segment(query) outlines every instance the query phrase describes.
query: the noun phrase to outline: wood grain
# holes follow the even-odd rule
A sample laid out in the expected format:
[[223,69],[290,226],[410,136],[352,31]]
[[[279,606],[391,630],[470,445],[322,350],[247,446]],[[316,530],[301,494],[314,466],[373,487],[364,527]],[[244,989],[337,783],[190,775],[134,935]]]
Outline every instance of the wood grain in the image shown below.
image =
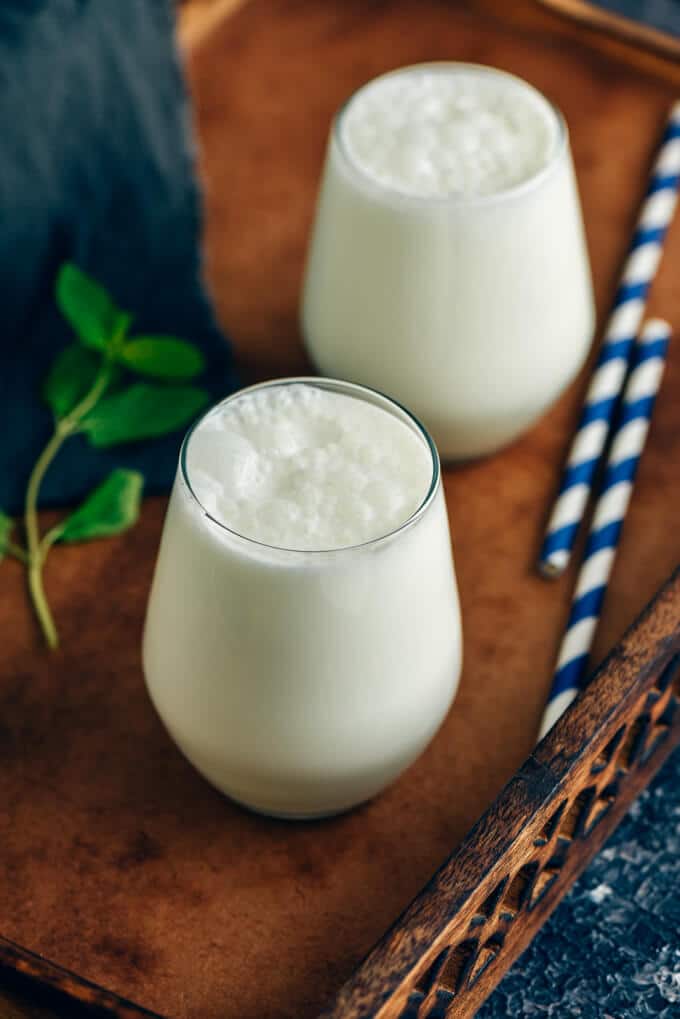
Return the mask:
[[188,0],[180,6],[178,14],[177,36],[180,45],[183,49],[190,50],[197,48],[229,17],[247,0]]
[[[532,572],[541,527],[585,381],[585,372],[541,423],[519,442],[495,458],[446,472],[445,485],[462,599],[466,663],[457,703],[424,756],[382,797],[345,817],[310,825],[286,825],[248,815],[214,793],[175,751],[148,703],[139,669],[139,642],[146,598],[164,512],[164,500],[147,500],[139,525],[122,538],[56,550],[46,577],[65,647],[51,658],[41,651],[25,601],[21,571],[12,563],[3,564],[0,606],[4,656],[0,669],[0,934],[103,987],[177,1019],[308,1019],[319,1012],[527,758],[532,746],[568,604],[573,573],[558,585],[547,585]],[[328,0],[251,0],[192,48],[191,66],[207,204],[206,251],[209,280],[222,322],[233,338],[246,380],[307,369],[297,327],[297,303],[306,243],[330,116],[345,96],[364,80],[390,67],[419,60],[453,58],[498,64],[530,79],[561,106],[568,119],[581,189],[600,314],[608,307],[659,130],[679,80],[678,68],[577,27],[534,3]],[[680,552],[676,508],[680,501],[680,347],[674,342],[595,650],[601,659],[670,573]],[[680,231],[672,229],[650,308],[680,328]]]

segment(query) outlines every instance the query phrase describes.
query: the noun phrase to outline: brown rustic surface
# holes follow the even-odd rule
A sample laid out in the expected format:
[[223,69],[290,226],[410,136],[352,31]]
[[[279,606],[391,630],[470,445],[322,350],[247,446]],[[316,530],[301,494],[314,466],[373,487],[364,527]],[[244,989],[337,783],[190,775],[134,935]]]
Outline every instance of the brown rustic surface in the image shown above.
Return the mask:
[[[552,587],[534,576],[531,568],[541,526],[583,385],[582,378],[534,430],[511,449],[488,461],[446,473],[446,487],[464,617],[466,665],[458,701],[433,745],[400,782],[372,804],[334,821],[297,826],[258,819],[232,806],[202,782],[169,743],[145,696],[138,660],[142,617],[164,509],[161,499],[147,502],[139,527],[122,538],[58,550],[50,559],[46,578],[66,649],[51,657],[40,651],[16,564],[2,565],[0,620],[4,654],[0,672],[0,933],[148,1007],[180,1019],[304,1019],[313,1015],[459,840],[526,756],[532,744],[569,598],[570,577]],[[340,100],[368,77],[400,64],[448,57],[497,64],[528,78],[561,106],[571,127],[600,311],[607,307],[664,112],[680,81],[678,69],[614,43],[578,28],[532,3],[332,0],[252,0],[202,40],[191,62],[207,191],[209,276],[222,321],[233,336],[247,377],[259,378],[306,368],[295,321],[302,263],[328,123]],[[680,552],[676,513],[680,498],[680,337],[674,344],[596,647],[600,658],[670,572]],[[680,226],[673,229],[650,308],[680,328]]]

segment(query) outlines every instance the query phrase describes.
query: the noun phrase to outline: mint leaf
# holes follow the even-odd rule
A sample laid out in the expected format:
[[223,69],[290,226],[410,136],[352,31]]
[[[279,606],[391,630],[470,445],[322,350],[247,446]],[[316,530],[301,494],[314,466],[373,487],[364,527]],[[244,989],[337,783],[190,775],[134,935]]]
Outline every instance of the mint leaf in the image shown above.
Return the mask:
[[56,539],[65,542],[76,542],[119,534],[135,524],[138,518],[144,477],[136,471],[115,468],[111,473],[60,526]]
[[60,419],[67,415],[91,387],[97,373],[99,360],[94,353],[77,344],[72,344],[61,351],[54,360],[43,386],[43,397],[52,410],[56,418]]
[[193,386],[163,386],[146,383],[134,383],[127,388],[104,397],[81,422],[81,430],[85,432],[91,444],[98,448],[105,448],[116,444],[163,436],[172,432],[189,423],[210,399],[206,390]]
[[7,542],[9,541],[14,525],[14,521],[2,511],[0,509],[0,561],[3,559],[6,551]]
[[195,346],[183,340],[169,336],[138,336],[130,339],[122,348],[117,359],[132,371],[142,374],[164,379],[190,379],[204,371],[205,362],[202,352]]
[[61,312],[75,332],[79,340],[84,346],[101,351],[105,350],[113,338],[120,333],[125,331],[131,320],[131,316],[119,309],[103,287],[72,263],[66,262],[61,267],[57,276],[55,291],[56,302]]

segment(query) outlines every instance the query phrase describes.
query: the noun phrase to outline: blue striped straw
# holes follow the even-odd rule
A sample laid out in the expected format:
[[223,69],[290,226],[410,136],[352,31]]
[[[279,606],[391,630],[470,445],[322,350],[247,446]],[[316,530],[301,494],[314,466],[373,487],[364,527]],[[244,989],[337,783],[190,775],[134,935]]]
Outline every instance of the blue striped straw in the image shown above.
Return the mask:
[[627,380],[620,411],[603,478],[602,488],[595,507],[583,560],[578,577],[566,630],[559,652],[550,695],[541,723],[539,740],[547,733],[576,696],[584,682],[589,655],[613,565],[640,458],[646,441],[655,400],[662,379],[671,326],[659,319],[653,319],[646,324],[634,347],[633,366]]
[[611,314],[561,481],[558,495],[549,520],[539,558],[539,571],[546,577],[558,577],[567,567],[579,527],[584,515],[596,470],[601,459],[626,375],[633,341],[641,326],[648,292],[660,262],[664,240],[676,206],[680,179],[680,100],[673,105],[640,212]]

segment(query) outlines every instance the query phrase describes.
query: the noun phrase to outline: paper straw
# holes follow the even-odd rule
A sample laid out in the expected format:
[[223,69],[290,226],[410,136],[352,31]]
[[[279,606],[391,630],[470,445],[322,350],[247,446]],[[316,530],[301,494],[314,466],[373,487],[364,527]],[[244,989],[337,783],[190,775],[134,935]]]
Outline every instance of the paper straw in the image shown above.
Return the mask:
[[620,413],[608,457],[601,490],[594,511],[583,560],[578,577],[565,633],[559,652],[550,695],[541,723],[539,740],[547,733],[576,696],[584,681],[590,651],[612,569],[639,462],[647,437],[652,411],[663,373],[671,327],[666,322],[657,319],[648,321],[635,345],[632,368],[625,387]]
[[648,291],[657,271],[666,234],[676,206],[680,179],[680,100],[673,105],[652,172],[599,354],[547,528],[539,559],[539,570],[545,577],[557,577],[566,569],[591,490],[594,476],[603,453],[625,378],[632,345],[642,323]]

